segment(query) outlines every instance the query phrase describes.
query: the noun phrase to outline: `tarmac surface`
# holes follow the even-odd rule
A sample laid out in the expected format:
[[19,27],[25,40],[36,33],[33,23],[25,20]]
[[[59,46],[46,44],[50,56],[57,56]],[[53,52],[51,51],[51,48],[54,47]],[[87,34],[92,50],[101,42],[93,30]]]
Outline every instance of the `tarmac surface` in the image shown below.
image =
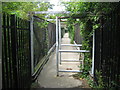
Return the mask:
[[[74,78],[73,75],[74,74],[76,73],[68,72],[59,72],[59,76],[57,76],[56,61],[56,52],[54,51],[51,56],[50,56],[48,61],[43,68],[37,80],[41,87],[46,88],[69,88],[80,87],[82,85],[82,81],[79,80]],[[80,62],[67,62],[69,61],[63,62],[62,60],[61,65],[59,63],[59,70],[79,70]],[[66,52],[67,53],[63,52],[65,53],[61,53],[61,59],[64,60],[79,60],[80,56],[78,53],[72,53],[68,52],[70,53]],[[70,39],[68,35],[68,33],[66,33],[62,39],[62,44],[70,44]],[[62,46],[61,49],[64,50],[78,50],[74,47],[70,46]]]

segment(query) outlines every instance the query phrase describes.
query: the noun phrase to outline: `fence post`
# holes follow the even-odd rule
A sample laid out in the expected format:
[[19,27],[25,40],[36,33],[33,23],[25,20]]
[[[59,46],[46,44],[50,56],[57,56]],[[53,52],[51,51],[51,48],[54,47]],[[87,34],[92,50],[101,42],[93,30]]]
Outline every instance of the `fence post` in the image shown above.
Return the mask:
[[59,55],[58,48],[59,50],[58,41],[58,17],[56,15],[56,59],[57,71],[57,76],[59,76]]
[[17,67],[17,35],[16,22],[16,16],[15,15],[11,15],[11,28],[12,26],[11,30],[12,28],[11,35],[11,39],[12,43],[11,41],[12,45],[12,55],[13,63],[12,61],[13,67],[13,78],[14,82],[13,80],[14,84],[14,87],[17,88],[18,86],[18,76],[17,72],[18,74]]
[[[0,90],[2,89],[2,12],[1,8],[0,9]],[[3,7],[2,6],[2,3],[0,2],[0,7]]]
[[[59,51],[61,48],[61,23],[59,18],[58,22],[59,20]],[[61,63],[61,52],[59,52],[60,56],[59,54],[60,58],[60,65]]]
[[92,72],[91,73],[93,76],[94,78],[94,61],[95,57],[94,59],[95,51],[95,31],[93,31],[93,42],[92,55]]
[[32,13],[30,13],[30,32],[31,42],[30,40],[31,44],[31,74],[35,73],[34,72],[34,49],[33,36],[33,18],[34,20]]

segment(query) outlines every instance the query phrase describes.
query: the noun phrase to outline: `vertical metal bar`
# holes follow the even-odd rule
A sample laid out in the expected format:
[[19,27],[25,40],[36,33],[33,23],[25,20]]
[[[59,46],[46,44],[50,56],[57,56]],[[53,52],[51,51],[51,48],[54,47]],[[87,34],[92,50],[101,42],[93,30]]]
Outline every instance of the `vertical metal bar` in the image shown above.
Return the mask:
[[[2,59],[1,57],[2,61],[2,88],[5,88],[5,51],[4,53],[5,49],[4,47],[5,47],[4,43],[5,44],[4,40],[5,42],[4,36],[4,32],[2,32],[6,29],[4,28],[6,27],[2,27],[3,29],[1,31],[2,36],[1,34],[2,38],[1,36],[2,40],[2,47],[1,45],[2,49],[2,53],[1,51],[2,57],[1,55]],[[3,14],[2,19],[4,19],[5,14]],[[3,25],[4,26],[4,22],[6,22],[4,20],[2,21]],[[1,22],[0,21],[0,23],[1,23]]]
[[[27,48],[25,44],[28,43],[26,39],[27,35],[27,30],[25,30],[24,33],[24,48],[26,48],[25,52],[24,51],[25,58],[25,63],[24,61],[25,68],[25,72],[27,72],[24,77],[27,76],[27,78],[25,78],[25,88],[27,86],[28,82],[27,83],[28,73],[30,71],[27,70],[28,66],[27,68],[28,64],[28,60],[27,57],[28,59],[27,53],[25,53],[27,51],[28,47]],[[27,23],[25,19],[24,22],[24,27],[27,28]]]
[[14,80],[13,79],[14,83],[14,87],[17,88],[18,86],[18,81],[17,68],[17,47],[16,42],[17,44],[17,38],[16,40],[17,35],[16,30],[17,32],[16,27],[16,16],[15,15],[11,15],[11,28],[12,26],[11,30],[12,29],[11,33],[12,31],[11,36],[12,34],[11,40],[12,38],[12,56],[13,62],[12,60],[13,70],[13,78]]
[[[118,56],[117,61],[117,65],[116,70],[117,68],[116,72],[117,70],[116,74],[117,74],[116,80],[117,78],[117,85],[120,85],[118,80],[120,80],[119,77],[120,79],[119,74],[120,74],[119,71],[119,49],[118,50],[117,48],[120,48],[119,47],[119,42],[117,42],[117,47],[116,49],[117,49],[117,58]],[[119,13],[117,9],[116,16],[116,30],[118,33],[116,33],[118,39],[116,40],[119,41],[119,34],[120,34],[119,29],[119,14],[117,13]],[[112,69],[112,68],[111,67],[111,69]]]
[[57,71],[57,76],[59,76],[59,55],[58,48],[59,50],[58,43],[58,17],[56,15],[56,59]]
[[[8,59],[9,57],[8,61],[8,65],[9,65],[8,69],[9,73],[8,71],[9,75],[8,73],[9,77],[9,81],[10,85],[9,83],[11,89],[12,84],[12,80],[11,75],[12,75],[11,68],[11,63],[10,50],[11,52],[10,47],[11,49],[10,42],[10,30],[11,29],[7,28],[7,36],[8,36],[7,40],[8,46],[7,44],[8,52]],[[7,26],[10,26],[9,22],[10,18],[9,20],[9,15],[7,15]]]
[[31,33],[30,31],[31,35],[31,74],[35,73],[34,72],[34,49],[33,46],[34,48],[33,44],[34,46],[33,41],[33,19],[34,19],[32,15],[31,16],[30,25],[30,29]]
[[[22,73],[21,75],[22,71],[22,30],[20,30],[20,38],[19,36],[20,40],[20,52],[21,50],[20,55],[20,87],[22,87]],[[21,27],[21,19],[19,19],[19,27]]]
[[[17,35],[18,39],[18,44],[19,48],[18,46],[18,54],[19,52],[18,56],[19,54],[18,59],[18,80],[19,84],[18,88],[20,88],[21,83],[20,82],[20,29],[18,32],[18,37]],[[17,18],[17,23],[18,29],[20,25],[19,26],[20,22],[19,23],[20,20],[21,19]]]
[[[23,78],[22,74],[23,70],[23,30],[21,30],[21,38],[20,36],[21,40],[21,43],[20,41],[21,47],[21,54],[20,63],[21,73],[20,71],[21,74],[21,78],[20,76],[21,82],[21,89],[23,86]],[[22,29],[22,19],[20,19],[20,26]]]
[[[7,55],[6,59],[7,71],[7,80],[8,86],[10,89],[9,75],[10,77],[9,73],[10,71],[9,62],[9,44],[8,43],[9,37],[8,32],[9,34],[9,28],[6,28],[6,57]],[[9,17],[7,13],[6,18],[6,22],[5,22],[7,27],[8,25],[9,27],[8,23],[9,21],[8,22],[8,17]]]
[[[59,21],[59,50],[61,50],[61,27],[60,18]],[[61,52],[59,52],[60,59],[59,57],[60,61],[60,65],[61,63]]]
[[[22,29],[22,44],[21,42],[22,48],[22,59],[21,57],[22,64],[21,68],[22,72],[23,73],[25,69],[24,66],[24,48],[23,50],[24,46],[24,31]],[[22,84],[21,88],[25,87],[24,86],[24,75],[22,75]],[[23,23],[24,23],[22,19],[21,20],[21,28],[23,28]]]
[[94,59],[95,47],[95,31],[93,31],[93,46],[92,50],[93,48],[92,53],[92,74],[94,78]]
[[[12,27],[10,29],[10,47],[11,45],[10,49],[9,53],[10,52],[11,63],[10,61],[11,69],[11,74],[12,84],[11,82],[12,86],[11,84],[12,89],[14,86],[14,82],[13,78],[14,74],[12,73],[13,71],[13,63],[12,50]],[[10,15],[9,14],[10,19],[9,23],[10,21],[10,26],[12,26],[12,25],[11,21],[12,23],[12,19]],[[4,20],[3,19],[3,21],[4,21]],[[2,42],[3,42],[3,41],[2,40]],[[4,49],[3,48],[3,50],[4,50]],[[4,70],[4,69],[3,68],[3,70]]]
[[[0,73],[1,71],[0,76],[0,90],[2,89],[2,12],[1,8],[0,9]],[[0,1],[0,7],[1,7],[2,7],[2,3]]]
[[29,64],[28,71],[29,69],[29,75],[28,73],[29,77],[29,79],[28,77],[29,81],[29,85],[31,85],[32,81],[31,83],[31,47],[30,49],[31,45],[30,41],[31,43],[30,34],[30,21],[28,21],[29,31],[28,29],[29,35],[28,33],[29,43],[29,56],[28,60]]
[[[26,66],[25,68],[26,64],[26,58],[25,53],[26,55],[25,50],[25,49],[24,50],[23,55],[23,69],[24,67],[23,72],[26,72]],[[23,39],[23,49],[24,47],[25,48],[25,35],[25,31],[23,31],[23,37],[22,35]],[[24,89],[26,82],[25,84],[26,80],[25,81],[26,77],[25,78],[26,74],[25,73],[23,76],[23,87]],[[24,19],[23,22],[22,28],[26,28],[24,26],[25,24]]]
[[[7,58],[8,58],[7,55],[8,57],[7,52],[7,38],[6,31],[7,33],[6,29],[7,30],[5,27],[3,31],[4,33],[4,58],[5,64],[4,63],[5,67],[4,71],[5,69],[4,73],[5,77],[4,76],[5,80],[5,83],[3,83],[7,86],[4,86],[8,88],[9,85],[8,80],[8,65],[7,61],[8,63]],[[4,14],[3,18],[3,22],[4,26],[8,26],[6,24],[7,19],[6,21],[6,14]]]

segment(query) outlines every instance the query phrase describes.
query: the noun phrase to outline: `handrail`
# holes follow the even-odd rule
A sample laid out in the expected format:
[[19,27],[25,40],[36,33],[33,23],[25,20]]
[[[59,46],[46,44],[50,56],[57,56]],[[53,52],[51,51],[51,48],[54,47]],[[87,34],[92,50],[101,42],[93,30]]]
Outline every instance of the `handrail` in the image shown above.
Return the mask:
[[[41,65],[39,65],[36,71],[32,74],[32,81],[34,82],[37,78],[42,69],[48,60],[49,57],[54,50],[56,45],[56,42],[49,50],[46,56],[44,56],[40,62],[37,64],[40,64],[41,63]],[[41,62],[42,61],[42,63]]]

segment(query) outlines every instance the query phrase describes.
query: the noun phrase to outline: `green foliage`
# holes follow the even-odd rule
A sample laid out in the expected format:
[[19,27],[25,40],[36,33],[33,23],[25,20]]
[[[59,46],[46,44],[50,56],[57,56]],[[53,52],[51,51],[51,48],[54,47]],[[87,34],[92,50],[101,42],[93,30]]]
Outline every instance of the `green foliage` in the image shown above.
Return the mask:
[[85,74],[79,73],[76,74],[74,74],[73,77],[77,79],[83,79],[87,81],[88,85],[92,88],[97,89],[96,84],[95,86],[94,80],[90,78],[91,77]]
[[84,79],[86,79],[90,87],[95,89],[99,89],[97,88],[96,87],[96,86],[93,79],[90,78],[90,76],[88,76]]
[[42,22],[36,22],[37,26],[40,28],[47,28],[47,26],[49,22],[45,21],[40,21]]
[[[91,40],[93,33],[93,31],[100,27],[100,23],[97,23],[99,19],[100,19],[102,14],[107,14],[113,10],[114,10],[116,5],[117,5],[117,3],[113,3],[109,2],[108,3],[96,2],[73,2],[75,3],[71,2],[65,2],[61,3],[66,7],[66,10],[71,12],[70,15],[72,17],[81,17],[79,18],[79,22],[75,20],[77,19],[75,19],[69,18],[67,24],[69,32],[70,38],[71,38],[71,42],[73,42],[74,38],[74,25],[75,23],[79,23],[80,25],[80,31],[81,29],[80,34],[82,35],[83,39],[82,46],[83,44],[82,49],[88,50],[91,50],[92,46],[90,43],[92,42]],[[85,73],[89,73],[87,72],[89,71],[91,67],[92,61],[90,57],[90,55],[91,54],[87,53],[85,55],[85,62],[84,69]]]
[[71,20],[73,19],[68,19],[72,21],[70,22],[71,23],[67,22],[68,25],[67,26],[69,34],[69,36],[71,39],[71,43],[73,43],[74,39],[74,26],[73,22],[75,22]]
[[[73,42],[74,38],[74,25],[75,23],[79,23],[80,25],[80,34],[82,35],[83,39],[82,45],[82,49],[89,50],[91,50],[92,46],[91,44],[92,40],[91,39],[93,35],[93,31],[99,28],[100,28],[100,23],[99,21],[102,15],[103,17],[105,20],[106,18],[107,17],[103,16],[104,14],[108,14],[112,11],[114,10],[118,3],[109,2],[105,3],[101,2],[73,2],[75,3],[71,2],[64,2],[63,4],[66,8],[66,10],[71,12],[70,15],[72,17],[79,17],[79,21],[78,21],[75,19],[69,18],[67,24],[69,32],[70,38],[71,38],[71,42]],[[88,76],[89,72],[91,69],[92,63],[91,54],[89,53],[85,53],[84,58],[84,67],[83,69],[81,65],[80,68],[81,69],[83,70],[83,73],[80,73],[78,76],[81,78],[86,78],[89,84],[92,88],[104,88],[103,78],[100,71],[98,73],[96,70],[96,73],[98,80],[99,85],[97,86],[95,85],[93,80],[91,80]]]
[[[51,9],[53,5],[48,2],[3,2],[2,4],[2,8],[3,12],[5,12],[11,14],[15,14],[20,17],[23,18],[28,19],[28,13],[31,11],[47,11],[50,7]],[[46,15],[44,14],[40,14],[42,15],[36,15],[42,18]]]
[[96,88],[105,88],[105,84],[103,82],[102,71],[97,71],[96,69],[96,77],[98,80],[97,79],[98,82],[98,86],[97,84]]
[[[96,70],[96,75],[98,79],[98,84],[99,82],[98,86],[90,76],[85,74],[85,72],[81,73],[74,74],[73,77],[74,77],[78,79],[83,79],[87,80],[88,85],[92,88],[95,89],[101,89],[105,88],[105,84],[103,82],[103,78],[101,74],[102,74],[100,70],[99,72],[97,71]],[[84,74],[83,75],[83,73],[84,73]]]

